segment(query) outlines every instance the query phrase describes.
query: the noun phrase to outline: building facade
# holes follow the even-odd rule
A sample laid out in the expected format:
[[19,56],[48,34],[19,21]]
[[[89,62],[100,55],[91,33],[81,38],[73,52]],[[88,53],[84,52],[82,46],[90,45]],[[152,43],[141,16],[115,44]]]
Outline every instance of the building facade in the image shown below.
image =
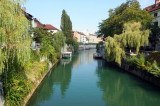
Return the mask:
[[144,9],[148,12],[154,17],[153,22],[155,25],[156,26],[160,26],[160,1],[159,0],[155,0],[155,4],[149,6]]
[[[48,30],[47,31],[52,33],[53,34],[58,32],[60,30],[50,24],[43,24],[36,18],[35,18],[30,14],[26,12],[26,8],[22,8],[22,10],[26,18],[29,20],[30,24],[30,28],[44,28],[44,30]],[[32,41],[31,48],[32,50],[36,50],[40,48],[40,43],[36,41]],[[34,37],[34,33],[33,34],[32,32],[31,37]]]
[[87,35],[82,32],[74,31],[72,31],[72,33],[75,40],[76,38],[77,42],[85,44],[89,43],[89,38],[88,40]]
[[[149,6],[145,8],[146,11],[151,14],[154,18],[152,21],[155,28],[158,27],[160,27],[160,0],[155,0],[155,3],[154,4]],[[153,36],[155,37],[150,38],[150,46],[149,44],[150,48],[152,48],[153,50],[160,51],[160,35],[159,37],[157,33],[156,35]]]

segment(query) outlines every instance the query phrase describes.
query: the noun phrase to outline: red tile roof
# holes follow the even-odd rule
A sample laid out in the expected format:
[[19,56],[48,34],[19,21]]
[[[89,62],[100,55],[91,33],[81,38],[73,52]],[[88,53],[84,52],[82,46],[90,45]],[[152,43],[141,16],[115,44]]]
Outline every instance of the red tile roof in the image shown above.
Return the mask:
[[156,3],[158,4],[154,4],[145,8],[146,11],[149,12],[150,12],[160,9],[160,3]]
[[40,21],[37,20],[39,19],[34,18],[35,23],[36,21],[37,26],[35,27],[40,28],[44,27],[44,23],[43,25]]
[[37,27],[39,28],[44,27],[44,24],[40,23],[42,22],[37,22]]
[[47,30],[60,30],[55,27],[49,24],[46,24],[44,28]]

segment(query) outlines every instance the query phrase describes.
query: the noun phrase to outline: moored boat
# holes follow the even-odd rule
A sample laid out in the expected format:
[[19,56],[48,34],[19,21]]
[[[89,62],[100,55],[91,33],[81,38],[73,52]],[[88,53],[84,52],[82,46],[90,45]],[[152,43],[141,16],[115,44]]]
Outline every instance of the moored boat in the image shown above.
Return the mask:
[[65,59],[70,59],[72,56],[72,52],[63,52],[62,54],[62,58]]
[[94,53],[93,56],[93,58],[98,59],[102,59],[104,57],[99,53]]

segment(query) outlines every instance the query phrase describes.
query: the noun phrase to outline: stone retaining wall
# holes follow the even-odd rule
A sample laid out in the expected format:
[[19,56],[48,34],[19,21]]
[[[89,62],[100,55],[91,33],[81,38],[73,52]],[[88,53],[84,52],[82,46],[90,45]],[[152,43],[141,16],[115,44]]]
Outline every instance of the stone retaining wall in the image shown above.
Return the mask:
[[154,85],[158,87],[160,87],[160,78],[156,77],[153,75],[149,73],[145,70],[141,70],[129,65],[125,63],[122,63],[121,67],[119,68],[121,68],[129,73],[138,77]]

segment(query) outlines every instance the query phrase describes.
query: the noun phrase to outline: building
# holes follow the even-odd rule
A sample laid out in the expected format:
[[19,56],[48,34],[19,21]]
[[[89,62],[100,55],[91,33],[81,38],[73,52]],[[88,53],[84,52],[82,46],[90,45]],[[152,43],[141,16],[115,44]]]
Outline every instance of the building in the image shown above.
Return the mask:
[[60,30],[55,27],[49,24],[45,24],[44,27],[45,30],[47,30],[52,33],[56,33]]
[[102,41],[103,41],[103,37],[98,37],[97,39],[97,36],[93,34],[86,34],[82,32],[74,31],[72,31],[72,33],[75,40],[76,38],[77,42],[85,44],[92,43],[98,43]]
[[153,22],[155,26],[160,26],[160,1],[159,0],[155,0],[155,4],[149,6],[144,9],[148,12],[154,17]]
[[[58,32],[60,30],[55,27],[49,24],[43,24],[36,18],[35,18],[30,14],[26,12],[26,8],[22,8],[22,10],[25,16],[30,22],[31,24],[30,23],[30,28],[44,28],[44,30],[48,30],[47,31],[52,33],[53,34]],[[40,48],[40,42],[34,41],[33,40],[31,46],[32,50],[36,50]],[[32,32],[31,37],[34,37],[34,33],[33,34]]]
[[[153,20],[152,20],[155,27],[160,27],[160,0],[155,0],[155,3],[154,4],[149,6],[144,9],[151,14],[154,18]],[[160,51],[160,37],[158,35],[154,35],[154,37],[150,37],[150,45],[149,46],[150,48],[155,50]]]
[[85,34],[82,32],[78,32],[80,36],[80,42],[84,44],[85,44],[89,43],[89,39],[87,38],[86,34]]
[[88,40],[87,35],[82,32],[74,31],[72,31],[72,33],[75,40],[76,38],[77,42],[85,44],[89,43],[89,38]]
[[80,36],[78,32],[76,31],[72,31],[73,38],[76,39],[77,42],[80,42]]
[[46,26],[40,22],[37,18],[33,18],[32,23],[31,21],[32,27],[33,28],[41,28]]
[[87,37],[89,39],[89,43],[99,43],[99,41],[96,35],[92,34],[88,34]]

